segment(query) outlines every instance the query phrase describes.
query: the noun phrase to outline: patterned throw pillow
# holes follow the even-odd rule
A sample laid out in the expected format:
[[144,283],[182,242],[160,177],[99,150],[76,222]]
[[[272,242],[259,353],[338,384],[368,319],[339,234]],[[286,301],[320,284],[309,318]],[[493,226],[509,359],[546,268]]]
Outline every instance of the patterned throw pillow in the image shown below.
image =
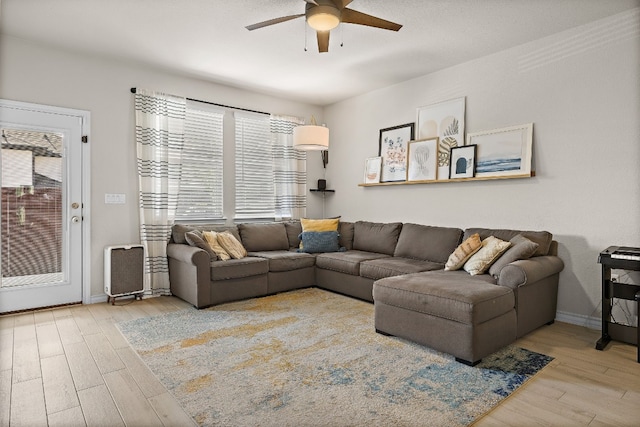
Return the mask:
[[205,240],[216,254],[220,260],[225,261],[231,259],[231,257],[219,243],[217,237],[218,233],[211,231],[204,231],[203,236]]
[[459,245],[449,257],[445,265],[444,270],[451,271],[460,269],[470,257],[480,250],[482,243],[479,234],[475,233]]
[[330,252],[335,252],[340,251],[339,240],[339,235],[337,231],[313,232],[306,231],[300,234],[300,236],[302,247],[299,252],[313,253]]
[[506,242],[492,236],[490,236],[482,241],[482,248],[477,252],[464,264],[463,268],[471,275],[475,275],[482,274],[490,267],[493,262],[499,258],[501,254],[507,250],[511,244],[510,242]]
[[234,259],[241,259],[247,256],[247,252],[240,241],[234,237],[231,233],[225,231],[217,234],[217,240],[219,245]]
[[204,240],[200,231],[196,230],[185,233],[185,237],[186,243],[192,246],[197,247],[204,250],[208,252],[212,260],[218,260],[217,254],[213,250],[209,244]]

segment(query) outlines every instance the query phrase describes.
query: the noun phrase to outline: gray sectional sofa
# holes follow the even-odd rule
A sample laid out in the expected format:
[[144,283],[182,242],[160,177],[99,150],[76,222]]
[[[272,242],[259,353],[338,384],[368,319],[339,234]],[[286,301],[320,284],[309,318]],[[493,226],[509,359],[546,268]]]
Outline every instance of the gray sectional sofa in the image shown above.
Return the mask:
[[[401,337],[453,355],[461,362],[471,365],[540,326],[553,322],[555,317],[559,274],[565,265],[557,256],[557,245],[549,232],[474,228],[465,230],[407,223],[339,222],[339,230],[341,251],[311,254],[298,251],[302,227],[298,221],[240,225],[236,227],[176,224],[167,250],[172,293],[199,308],[236,300],[314,286],[373,302],[376,330],[383,334]],[[491,235],[507,241],[517,236],[523,236],[539,245],[531,258],[512,261],[491,274],[469,275],[465,270],[445,271],[444,267],[449,256],[459,244],[476,232],[483,239]],[[188,241],[185,234],[195,230],[229,231],[240,240],[248,252],[248,257],[224,261],[213,260],[208,252]]]

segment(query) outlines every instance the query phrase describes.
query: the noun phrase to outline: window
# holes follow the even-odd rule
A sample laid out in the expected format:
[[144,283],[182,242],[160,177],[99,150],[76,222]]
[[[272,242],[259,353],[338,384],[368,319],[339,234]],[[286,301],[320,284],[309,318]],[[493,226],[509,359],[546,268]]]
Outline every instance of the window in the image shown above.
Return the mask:
[[275,193],[273,155],[270,127],[269,116],[242,112],[235,112],[235,176],[236,180],[235,209],[235,219],[244,219],[272,218],[276,217],[275,208]]
[[181,220],[207,220],[223,218],[223,125],[224,111],[220,109],[209,108],[209,106],[196,104],[188,101],[186,110],[184,147],[182,153],[182,169],[176,219]]

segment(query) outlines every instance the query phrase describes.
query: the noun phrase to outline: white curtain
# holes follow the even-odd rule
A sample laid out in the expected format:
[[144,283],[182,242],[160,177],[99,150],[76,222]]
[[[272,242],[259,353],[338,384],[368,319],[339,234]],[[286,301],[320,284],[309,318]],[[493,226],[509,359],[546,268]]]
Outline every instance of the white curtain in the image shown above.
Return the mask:
[[277,218],[292,218],[297,219],[306,216],[306,152],[293,149],[293,128],[304,123],[302,118],[288,116],[272,115],[270,119],[270,129],[273,148],[275,190],[275,212]]
[[170,289],[166,249],[175,217],[181,170],[181,153],[184,143],[184,125],[187,99],[169,95],[137,89],[135,99],[135,117],[138,173],[139,177],[140,229],[141,241],[145,248],[145,291],[154,294],[170,294]]

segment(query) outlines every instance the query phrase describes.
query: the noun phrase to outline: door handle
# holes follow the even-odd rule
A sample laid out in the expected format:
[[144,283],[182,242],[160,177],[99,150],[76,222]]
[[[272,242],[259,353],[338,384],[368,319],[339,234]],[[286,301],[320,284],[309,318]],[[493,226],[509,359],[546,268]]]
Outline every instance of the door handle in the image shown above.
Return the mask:
[[74,223],[79,223],[81,221],[81,217],[77,216],[73,216],[71,219],[71,222]]

